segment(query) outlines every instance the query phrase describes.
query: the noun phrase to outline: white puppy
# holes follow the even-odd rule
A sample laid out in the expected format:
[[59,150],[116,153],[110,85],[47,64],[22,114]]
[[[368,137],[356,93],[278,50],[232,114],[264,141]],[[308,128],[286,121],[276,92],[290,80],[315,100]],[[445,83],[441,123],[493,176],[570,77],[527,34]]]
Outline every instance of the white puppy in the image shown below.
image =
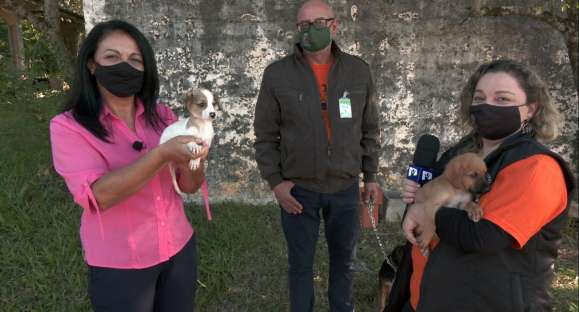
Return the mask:
[[[212,122],[216,116],[215,108],[217,103],[212,93],[205,89],[193,89],[186,94],[185,99],[185,108],[191,113],[189,117],[180,120],[168,126],[161,135],[160,144],[180,135],[186,135],[201,138],[206,145],[210,148],[214,133]],[[176,180],[175,170],[173,164],[169,164],[173,183],[175,189],[180,195],[184,195],[180,189]],[[189,142],[188,147],[193,153],[198,153],[202,147],[195,142]],[[200,159],[190,160],[189,166],[193,171],[198,168],[200,163]]]

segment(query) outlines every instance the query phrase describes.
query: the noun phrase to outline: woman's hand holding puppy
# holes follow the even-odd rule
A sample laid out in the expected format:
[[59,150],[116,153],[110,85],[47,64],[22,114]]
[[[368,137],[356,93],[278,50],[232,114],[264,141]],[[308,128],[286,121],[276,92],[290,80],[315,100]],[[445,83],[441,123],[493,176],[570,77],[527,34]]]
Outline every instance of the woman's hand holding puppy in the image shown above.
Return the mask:
[[422,254],[426,256],[429,254],[429,245],[435,234],[436,228],[434,220],[426,212],[422,205],[417,204],[409,205],[403,224],[403,231],[408,241],[420,248]]
[[436,211],[427,211],[426,207],[422,205],[414,204],[416,193],[420,186],[419,184],[406,178],[401,196],[403,202],[409,205],[403,223],[403,230],[407,240],[421,249],[422,254],[428,255],[429,251],[429,245],[435,234],[436,229],[434,219]]
[[[190,172],[187,174],[178,174],[177,182],[181,190],[186,193],[194,193],[201,185],[204,179],[204,175],[203,173],[204,167],[202,164],[194,170],[189,169],[189,162],[194,159],[201,159],[201,161],[207,157],[209,149],[209,147],[202,139],[191,136],[177,136],[158,146],[158,151],[164,162],[174,162],[178,173]],[[202,147],[198,152],[194,152],[189,149],[188,144],[194,142]]]
[[[164,162],[168,162],[172,161],[178,164],[187,164],[191,160],[200,158],[205,159],[207,156],[209,148],[201,139],[193,136],[177,136],[158,146],[158,150],[160,155]],[[198,144],[203,146],[201,150],[197,153],[193,153],[188,147],[187,144],[194,141]]]

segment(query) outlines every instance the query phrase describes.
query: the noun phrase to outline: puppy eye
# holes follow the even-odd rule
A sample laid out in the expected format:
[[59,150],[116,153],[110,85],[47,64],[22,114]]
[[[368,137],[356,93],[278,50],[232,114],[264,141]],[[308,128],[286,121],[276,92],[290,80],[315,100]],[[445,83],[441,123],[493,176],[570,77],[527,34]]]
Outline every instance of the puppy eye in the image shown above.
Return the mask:
[[478,177],[478,173],[475,172],[473,173],[468,174],[468,176],[474,178]]

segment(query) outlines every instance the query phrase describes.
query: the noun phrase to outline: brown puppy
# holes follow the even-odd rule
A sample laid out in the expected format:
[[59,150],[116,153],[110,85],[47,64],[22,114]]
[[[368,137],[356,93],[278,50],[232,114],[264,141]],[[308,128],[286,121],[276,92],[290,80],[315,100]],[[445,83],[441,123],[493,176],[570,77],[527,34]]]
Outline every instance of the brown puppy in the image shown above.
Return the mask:
[[[420,205],[422,209],[432,211],[436,208],[441,207],[459,208],[467,211],[470,219],[476,222],[479,221],[483,214],[481,207],[473,201],[473,196],[477,196],[489,190],[489,182],[486,177],[487,168],[483,160],[477,155],[473,153],[466,153],[457,156],[450,160],[445,169],[442,175],[434,179],[417,190],[414,203],[413,205]],[[390,293],[396,274],[396,272],[404,254],[404,245],[397,246],[383,263],[379,273],[378,301],[379,307],[379,311],[383,312],[390,297]],[[422,249],[423,255],[428,253],[428,244]]]
[[[477,222],[481,219],[483,212],[480,206],[473,201],[473,196],[477,196],[489,190],[489,182],[486,177],[487,168],[485,163],[477,154],[471,153],[466,153],[457,156],[450,160],[442,174],[417,190],[414,205],[418,205],[428,214],[432,214],[437,208],[444,207],[458,208],[466,211],[470,219]],[[428,242],[421,242],[419,244],[423,254],[429,254]]]
[[478,195],[488,191],[489,184],[486,178],[487,167],[483,160],[476,154],[472,153],[466,153],[457,156],[450,160],[445,169],[442,175],[434,179],[417,190],[414,205],[422,205],[425,211],[432,211],[442,206],[466,210],[470,218],[475,222],[479,221],[482,216],[483,212],[480,206],[473,201],[473,195]]

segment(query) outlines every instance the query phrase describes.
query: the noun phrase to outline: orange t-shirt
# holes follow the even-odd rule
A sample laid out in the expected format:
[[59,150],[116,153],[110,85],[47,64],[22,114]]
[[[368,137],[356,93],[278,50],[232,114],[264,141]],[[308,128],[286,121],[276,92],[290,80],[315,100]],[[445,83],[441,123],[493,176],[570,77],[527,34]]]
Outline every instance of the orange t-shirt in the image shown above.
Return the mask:
[[[523,248],[527,241],[539,231],[545,225],[563,212],[567,205],[567,190],[562,170],[556,160],[546,155],[536,155],[516,162],[502,169],[496,177],[490,191],[480,198],[480,204],[484,213],[484,218],[500,227],[515,239],[514,248]],[[412,250],[413,272],[410,284],[410,301],[412,306],[415,310],[419,301],[420,284],[425,266],[428,259],[420,253],[419,249],[413,246]]]
[[328,142],[331,142],[332,138],[332,129],[330,119],[328,114],[327,91],[327,80],[328,74],[332,64],[319,64],[311,63],[312,69],[315,75],[318,87],[320,94],[320,100],[322,104],[322,114],[324,125],[325,125]]

